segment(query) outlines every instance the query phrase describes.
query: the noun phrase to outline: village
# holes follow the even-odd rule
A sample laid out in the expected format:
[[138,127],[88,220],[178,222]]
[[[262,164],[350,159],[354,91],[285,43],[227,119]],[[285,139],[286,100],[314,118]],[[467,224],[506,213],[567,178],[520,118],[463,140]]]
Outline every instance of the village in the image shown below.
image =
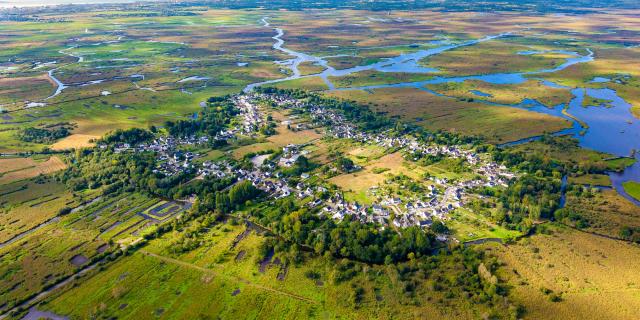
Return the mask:
[[[379,132],[364,132],[337,112],[319,105],[314,105],[283,95],[250,93],[232,97],[233,102],[239,111],[235,125],[219,132],[214,137],[200,136],[183,137],[159,136],[150,142],[134,146],[123,144],[115,146],[115,152],[139,152],[152,151],[156,153],[159,163],[153,172],[168,176],[186,173],[195,174],[197,180],[212,177],[217,179],[232,178],[237,181],[248,180],[257,188],[263,191],[271,198],[277,199],[294,196],[318,214],[340,221],[346,218],[364,223],[375,223],[383,227],[405,228],[412,226],[429,227],[435,219],[446,221],[452,211],[463,206],[470,196],[468,191],[477,187],[507,186],[508,181],[517,176],[505,167],[484,159],[472,151],[456,146],[426,144],[409,135],[393,135],[391,131]],[[337,191],[327,197],[326,194],[330,188],[324,181],[309,183],[310,173],[305,172],[295,179],[283,175],[278,169],[293,166],[299,158],[307,153],[303,146],[292,144],[283,147],[278,159],[271,159],[269,154],[257,155],[252,158],[253,169],[243,168],[228,160],[198,162],[199,153],[181,151],[184,146],[204,145],[215,140],[231,140],[241,135],[253,137],[266,121],[260,105],[267,100],[281,108],[306,112],[310,119],[310,124],[302,124],[306,127],[325,128],[326,135],[339,139],[347,139],[360,143],[401,150],[407,154],[407,159],[414,161],[425,155],[441,156],[456,159],[463,159],[476,175],[475,180],[451,181],[445,178],[430,177],[427,194],[419,194],[403,199],[390,192],[376,195],[381,200],[368,205],[346,201],[342,193]]]

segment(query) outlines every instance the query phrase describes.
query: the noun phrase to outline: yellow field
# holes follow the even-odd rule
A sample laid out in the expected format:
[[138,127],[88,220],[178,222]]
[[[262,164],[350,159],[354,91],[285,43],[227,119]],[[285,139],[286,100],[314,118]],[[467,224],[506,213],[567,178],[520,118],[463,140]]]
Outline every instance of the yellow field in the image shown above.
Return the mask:
[[80,134],[73,134],[60,140],[53,144],[51,147],[52,150],[60,150],[77,149],[82,148],[91,147],[95,145],[91,140],[95,140],[100,138],[100,136]]
[[[525,319],[637,319],[640,308],[640,264],[640,248],[636,245],[608,239],[569,229],[554,227],[552,235],[536,235],[512,245],[485,244],[484,247],[506,264],[502,276],[507,278],[511,289],[511,300],[524,305],[526,309]],[[542,292],[543,288],[549,289],[561,296],[561,302],[553,302]]]
[[[416,168],[411,168],[404,160],[401,152],[396,152],[384,156],[372,161],[357,172],[343,174],[332,178],[328,181],[339,187],[347,193],[347,197],[354,196],[352,197],[360,202],[368,200],[367,195],[368,190],[372,187],[381,185],[391,175],[396,175],[403,174],[415,179],[420,179],[423,171]],[[373,172],[379,169],[387,169],[381,173]]]
[[[41,174],[48,174],[65,169],[67,166],[61,159],[56,156],[52,156],[47,160],[43,162],[37,163],[36,161],[35,166],[25,167],[21,170],[19,170],[8,172],[1,176],[0,177],[0,184],[4,184],[12,182],[26,179],[35,177]],[[15,158],[10,160],[18,162],[25,161],[29,162],[34,160],[25,160],[25,158]]]
[[[314,130],[290,131],[292,130],[287,129],[285,125],[280,125],[276,128],[277,134],[267,138],[266,142],[258,143],[240,147],[233,150],[234,157],[239,158],[249,153],[254,152],[277,149],[281,148],[289,144],[304,144],[316,139],[320,139],[323,135],[318,133]],[[273,119],[277,119],[275,115]]]

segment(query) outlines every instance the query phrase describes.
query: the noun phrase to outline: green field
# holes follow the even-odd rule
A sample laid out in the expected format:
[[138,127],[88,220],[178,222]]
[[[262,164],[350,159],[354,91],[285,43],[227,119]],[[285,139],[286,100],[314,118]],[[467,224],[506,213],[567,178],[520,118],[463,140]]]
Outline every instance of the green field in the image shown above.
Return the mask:
[[623,183],[624,188],[626,192],[634,198],[638,200],[640,200],[640,183],[632,181],[628,181],[628,182]]

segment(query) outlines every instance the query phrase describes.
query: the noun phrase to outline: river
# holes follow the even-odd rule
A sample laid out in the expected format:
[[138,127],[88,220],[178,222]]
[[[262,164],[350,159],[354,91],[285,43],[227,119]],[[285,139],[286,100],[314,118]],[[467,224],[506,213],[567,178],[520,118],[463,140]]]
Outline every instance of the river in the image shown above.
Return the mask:
[[[468,46],[512,35],[514,32],[486,36],[482,38],[458,43],[440,42],[440,46],[399,55],[376,63],[338,70],[330,66],[325,57],[318,57],[286,48],[283,29],[271,26],[267,16],[261,20],[264,27],[273,29],[277,34],[272,37],[275,41],[273,49],[294,57],[278,63],[291,69],[292,74],[283,78],[250,84],[243,90],[247,92],[258,86],[308,77],[320,76],[330,90],[372,90],[381,88],[408,87],[415,88],[440,95],[424,87],[430,84],[453,83],[469,80],[478,80],[493,84],[520,84],[539,75],[561,71],[573,65],[593,61],[596,57],[590,48],[584,48],[585,55],[575,51],[558,50],[517,52],[522,55],[530,55],[550,52],[571,56],[558,66],[527,72],[501,73],[453,77],[440,77],[435,75],[432,79],[421,81],[379,85],[336,88],[329,78],[344,76],[363,71],[372,70],[383,72],[401,72],[427,74],[438,70],[421,66],[418,62],[423,58],[461,47]],[[476,101],[498,106],[519,108],[563,118],[573,122],[573,127],[554,133],[558,135],[570,135],[578,139],[580,146],[622,157],[634,156],[640,160],[634,150],[640,150],[640,122],[630,113],[631,105],[621,98],[611,89],[571,88],[562,86],[552,82],[542,80],[543,84],[550,87],[570,89],[573,97],[566,110],[579,121],[563,113],[564,105],[552,106],[545,106],[535,100],[527,99],[516,105],[501,105],[482,100],[483,94],[478,92]],[[626,181],[640,181],[640,161],[636,161],[633,165],[620,172],[609,172],[614,188],[623,196],[640,207],[640,201],[634,199],[625,192],[621,184]],[[304,62],[310,62],[327,68],[321,73],[303,76],[297,67]],[[607,106],[583,106],[584,96],[607,100]],[[501,146],[515,145],[539,139],[539,137],[532,137],[508,143]],[[597,83],[606,83],[607,78],[597,78]],[[581,121],[586,127],[581,126]]]

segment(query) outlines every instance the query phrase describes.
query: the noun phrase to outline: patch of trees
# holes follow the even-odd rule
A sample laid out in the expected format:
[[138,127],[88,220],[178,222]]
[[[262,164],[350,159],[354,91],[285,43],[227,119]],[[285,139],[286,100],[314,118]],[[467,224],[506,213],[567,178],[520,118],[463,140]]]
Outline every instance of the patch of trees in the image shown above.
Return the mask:
[[429,255],[436,246],[435,237],[432,233],[424,231],[417,227],[395,230],[390,229],[380,230],[378,225],[371,224],[364,224],[359,221],[354,221],[348,216],[341,222],[337,222],[332,219],[320,216],[308,208],[300,207],[290,198],[284,198],[250,209],[249,214],[255,218],[261,224],[269,227],[280,236],[288,241],[302,245],[319,254],[327,253],[333,256],[346,258],[369,263],[378,263],[402,261],[407,259],[409,253],[419,256]]
[[282,174],[289,176],[296,176],[308,171],[310,171],[316,168],[318,165],[310,161],[307,157],[303,156],[299,156],[291,167],[282,169]]
[[22,141],[35,143],[46,144],[52,143],[71,134],[71,128],[68,126],[63,125],[50,128],[38,128],[32,127],[26,128],[22,130],[18,133],[18,138]]
[[356,170],[357,167],[351,159],[345,157],[341,157],[336,160],[336,165],[338,169],[344,172],[348,173]]
[[247,180],[243,180],[233,185],[227,193],[221,192],[216,193],[215,198],[215,206],[216,210],[222,213],[227,213],[232,210],[237,209],[246,204],[247,201],[255,199],[261,194],[262,191],[253,186],[251,182]]
[[112,133],[104,137],[102,141],[108,144],[121,143],[126,143],[132,145],[138,144],[152,139],[153,135],[150,131],[143,129],[135,128],[125,130],[119,129]]
[[528,232],[532,226],[533,221],[543,218],[551,218],[555,210],[559,208],[561,195],[561,179],[539,177],[532,175],[525,175],[518,180],[510,184],[499,196],[501,206],[497,209],[504,214],[498,215],[511,229],[517,229],[523,232]]
[[205,135],[214,136],[226,127],[230,123],[232,118],[239,113],[229,96],[223,97],[213,97],[208,100],[207,106],[200,111],[197,119],[170,121],[165,122],[165,126],[171,136],[183,137],[197,135]]
[[623,226],[620,230],[620,237],[626,240],[631,241],[638,243],[640,243],[640,227]]
[[589,222],[587,219],[571,208],[562,208],[554,211],[554,217],[556,221],[566,224],[571,225],[579,229],[581,229],[589,227]]

